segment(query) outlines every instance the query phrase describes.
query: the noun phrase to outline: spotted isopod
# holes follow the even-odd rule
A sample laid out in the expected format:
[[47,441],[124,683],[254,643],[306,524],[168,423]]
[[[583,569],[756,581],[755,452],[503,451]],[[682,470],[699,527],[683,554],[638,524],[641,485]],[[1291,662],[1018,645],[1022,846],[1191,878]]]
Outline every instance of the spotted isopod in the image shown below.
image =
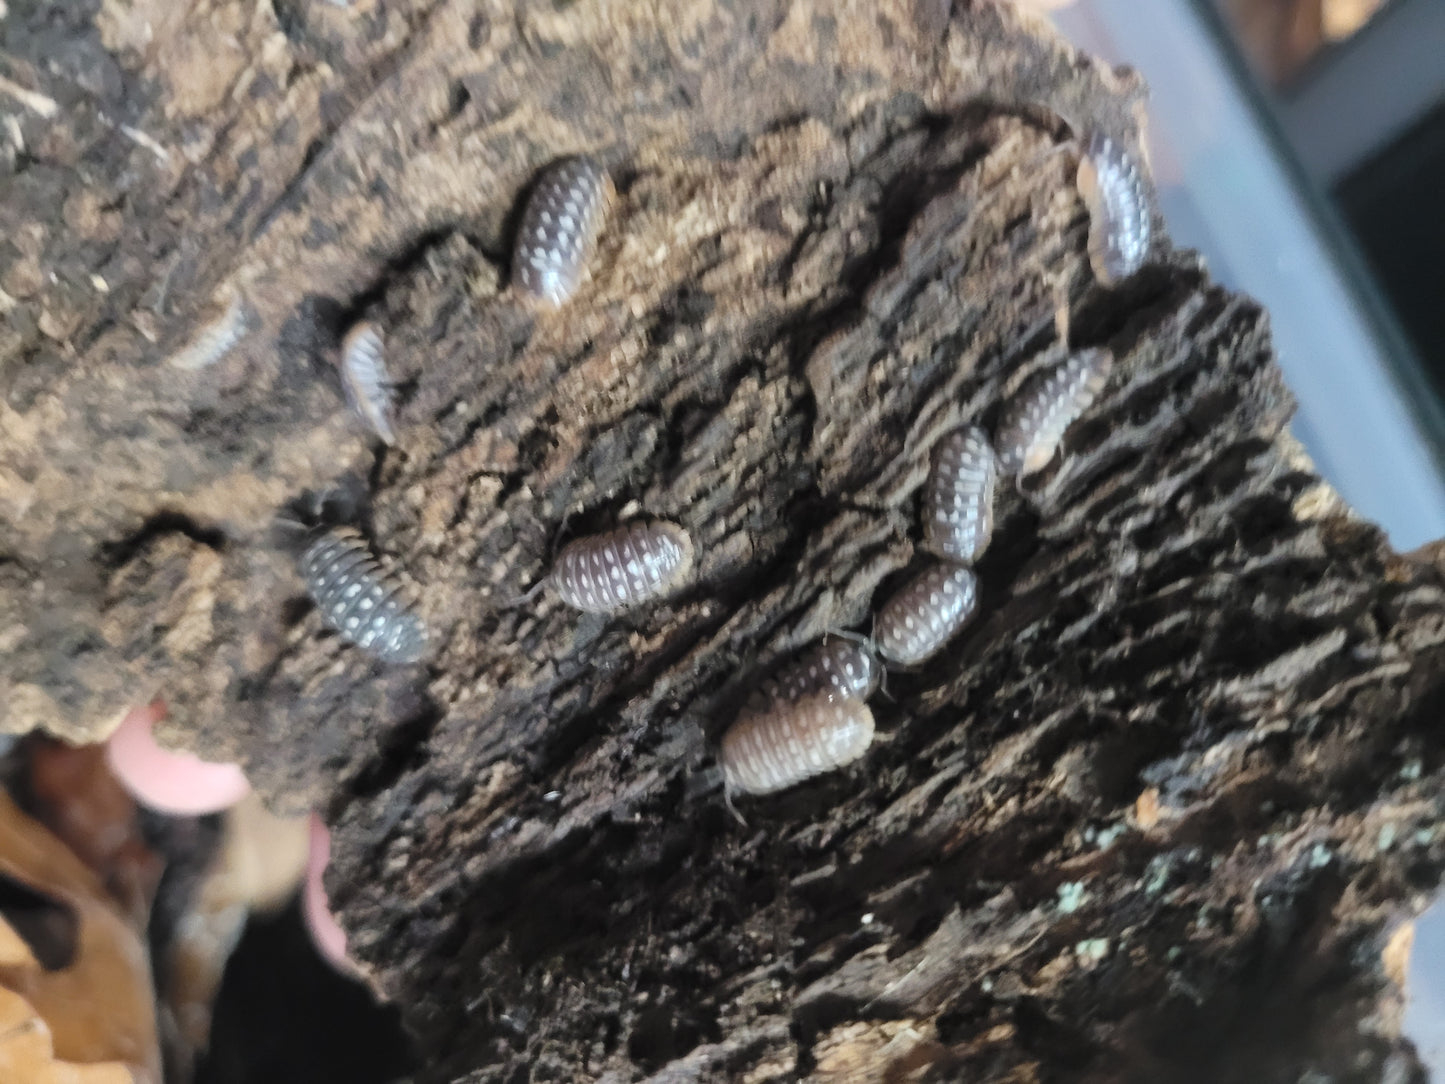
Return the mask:
[[371,322],[362,322],[351,329],[343,340],[341,350],[341,379],[347,402],[354,414],[368,426],[388,447],[395,442],[391,386],[385,363],[382,338],[379,329]]
[[225,311],[201,328],[188,343],[168,358],[168,362],[172,367],[186,371],[196,371],[213,365],[235,348],[251,329],[253,314],[243,295],[237,291],[232,297]]
[[995,440],[1000,470],[1021,477],[1042,469],[1051,461],[1066,431],[1092,404],[1106,383],[1112,367],[1113,356],[1105,349],[1088,349],[1075,354],[1054,368],[1033,378],[1004,408],[996,430]]
[[407,605],[400,580],[380,567],[359,533],[349,528],[335,528],[321,535],[309,545],[299,560],[299,570],[308,592],[325,621],[345,639],[387,663],[412,663],[423,657],[429,636],[419,616]]
[[1138,163],[1122,144],[1095,130],[1088,138],[1078,168],[1077,185],[1090,214],[1088,250],[1092,269],[1100,282],[1110,285],[1132,274],[1141,267],[1149,251],[1152,233],[1151,210]]
[[960,565],[944,563],[931,566],[895,593],[876,613],[874,637],[880,653],[886,661],[901,666],[914,666],[922,663],[939,651],[966,623],[974,611],[977,597],[977,580],[972,570]]
[[818,692],[795,701],[777,701],[763,711],[745,713],[728,728],[721,741],[720,763],[728,793],[765,794],[781,790],[856,760],[864,754],[873,740],[875,725],[871,711],[862,699],[834,698],[829,692]]
[[593,252],[613,191],[608,174],[596,161],[583,155],[562,160],[546,169],[539,178],[524,211],[517,233],[513,262],[514,283],[523,295],[557,308],[570,299],[583,281],[588,261]]
[[769,702],[792,702],[819,693],[827,693],[838,699],[867,699],[880,684],[881,671],[870,644],[862,639],[848,635],[830,634],[826,639],[812,647],[765,684],[763,691]]
[[686,578],[693,566],[693,546],[685,529],[667,521],[650,521],[626,525],[602,534],[577,539],[563,548],[548,579],[565,604],[585,612],[603,614],[616,613],[669,592]]
[[992,447],[983,431],[973,426],[948,434],[940,443],[928,485],[924,522],[925,548],[942,557],[967,564],[975,562],[989,544],[993,527],[993,503],[998,466]]

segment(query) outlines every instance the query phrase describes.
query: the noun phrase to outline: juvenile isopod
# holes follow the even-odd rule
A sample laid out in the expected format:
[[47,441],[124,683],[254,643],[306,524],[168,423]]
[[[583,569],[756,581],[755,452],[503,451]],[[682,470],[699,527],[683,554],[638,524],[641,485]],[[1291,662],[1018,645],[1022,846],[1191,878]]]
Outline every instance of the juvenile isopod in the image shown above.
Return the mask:
[[325,621],[345,639],[387,663],[412,663],[423,657],[429,636],[419,616],[407,605],[400,580],[380,567],[361,536],[350,528],[335,528],[321,535],[307,547],[299,561],[299,571],[311,597]]
[[368,426],[388,447],[395,443],[393,417],[392,388],[386,368],[381,335],[378,328],[370,322],[362,322],[350,330],[342,342],[340,371],[342,384],[347,402],[354,414]]
[[746,713],[731,725],[722,738],[720,760],[728,793],[765,794],[781,790],[854,761],[864,754],[873,740],[875,726],[872,714],[863,699],[836,698],[827,692],[819,692],[794,701],[779,700],[763,711]]
[[1095,275],[1102,284],[1110,285],[1132,274],[1141,267],[1149,251],[1152,233],[1151,209],[1138,163],[1122,144],[1095,130],[1087,139],[1077,172],[1077,184],[1090,216],[1088,249],[1090,262]]
[[971,570],[960,565],[943,563],[931,566],[894,594],[876,613],[874,636],[879,652],[885,660],[899,666],[919,665],[935,654],[965,625],[975,608],[977,596],[977,579]]
[[232,297],[225,311],[201,328],[187,344],[168,358],[170,366],[185,371],[196,371],[213,365],[235,348],[251,329],[252,313],[243,295],[237,291]]
[[597,535],[578,539],[565,546],[557,558],[548,581],[567,605],[587,613],[612,614],[665,594],[683,582],[693,567],[693,546],[685,529],[667,521],[648,521],[628,525]]
[[763,691],[768,701],[773,703],[796,701],[817,693],[827,693],[838,699],[866,699],[879,687],[881,671],[871,645],[861,637],[831,633],[827,638],[812,647],[765,684]]
[[989,544],[993,527],[993,503],[998,466],[992,447],[983,431],[975,426],[952,432],[940,442],[927,490],[924,526],[925,548],[941,557],[967,564],[975,562]]
[[1066,431],[1092,404],[1106,383],[1112,367],[1112,355],[1104,349],[1088,349],[1075,354],[1051,370],[1035,377],[1005,406],[997,426],[995,443],[1000,470],[1021,477],[1043,469],[1053,457]]
[[557,308],[571,298],[583,280],[614,189],[604,168],[587,156],[564,159],[548,168],[539,177],[521,218],[514,251],[513,272],[515,285],[523,295]]

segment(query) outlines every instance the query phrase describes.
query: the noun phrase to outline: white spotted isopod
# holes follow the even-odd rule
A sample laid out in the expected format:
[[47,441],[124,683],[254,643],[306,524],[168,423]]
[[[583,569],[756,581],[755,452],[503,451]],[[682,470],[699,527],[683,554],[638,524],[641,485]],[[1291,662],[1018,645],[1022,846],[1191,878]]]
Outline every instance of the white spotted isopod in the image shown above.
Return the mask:
[[558,308],[571,298],[582,282],[613,194],[612,184],[604,168],[590,157],[580,156],[565,159],[547,168],[538,178],[519,224],[513,259],[513,277],[517,290],[526,297]]
[[1022,477],[1041,470],[1051,461],[1067,429],[1091,406],[1106,383],[1112,368],[1113,357],[1108,350],[1095,348],[1078,352],[1056,367],[1035,377],[1005,405],[995,432],[995,441],[1000,469],[1009,474]]
[[375,324],[363,321],[350,330],[342,341],[340,373],[346,400],[353,413],[390,447],[395,442],[391,383],[386,369],[381,333]]
[[820,692],[795,701],[777,701],[764,711],[744,714],[728,728],[721,741],[720,762],[728,792],[759,795],[778,791],[861,758],[871,744],[875,728],[873,716],[863,699],[835,699],[830,693]]
[[172,367],[185,371],[196,371],[213,365],[231,352],[252,329],[253,312],[241,292],[236,292],[223,312],[204,326],[179,350],[169,356],[168,362]]
[[881,679],[881,670],[870,644],[862,638],[851,635],[830,634],[827,638],[813,646],[766,683],[762,691],[769,702],[776,703],[796,701],[817,693],[826,693],[837,699],[867,699],[877,688]]
[[685,529],[667,521],[648,521],[626,525],[601,534],[578,539],[564,546],[548,579],[565,604],[588,613],[613,614],[665,594],[681,583],[693,569],[693,546]]
[[971,426],[949,434],[940,442],[928,486],[924,517],[925,548],[943,558],[967,564],[974,563],[990,543],[993,526],[993,503],[998,466],[994,452],[984,432]]
[[429,635],[419,616],[407,604],[400,579],[382,569],[358,532],[348,528],[335,528],[322,534],[306,548],[299,561],[300,574],[323,619],[345,639],[387,663],[410,663],[419,660],[426,650]]
[[977,598],[977,578],[971,570],[961,565],[942,563],[931,566],[895,593],[878,611],[875,618],[874,639],[884,660],[902,667],[919,665],[938,652],[967,622],[974,610]]
[[1152,233],[1151,210],[1138,163],[1122,144],[1095,130],[1089,137],[1080,160],[1076,183],[1090,215],[1088,250],[1091,267],[1100,283],[1110,285],[1132,274],[1142,266],[1150,248]]

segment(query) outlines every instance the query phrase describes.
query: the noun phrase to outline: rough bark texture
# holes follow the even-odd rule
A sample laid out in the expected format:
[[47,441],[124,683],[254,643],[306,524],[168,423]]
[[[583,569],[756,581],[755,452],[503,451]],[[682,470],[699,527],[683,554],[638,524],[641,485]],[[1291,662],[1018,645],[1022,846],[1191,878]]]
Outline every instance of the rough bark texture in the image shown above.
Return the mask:
[[[1141,85],[1063,47],[1043,25],[982,0],[559,4],[118,0],[62,5],[12,0],[3,33],[4,177],[1,183],[0,684],[7,728],[97,738],[132,704],[163,691],[174,738],[213,758],[238,756],[278,807],[322,807],[335,827],[333,897],[357,955],[434,1051],[429,1080],[1297,1079],[1307,1067],[1355,1080],[1408,1072],[1381,946],[1440,873],[1445,562],[1398,556],[1339,504],[1286,433],[1291,402],[1272,363],[1265,315],[1176,252],[1112,293],[1091,283],[1068,126],[1101,125],[1136,147]],[[1005,495],[973,628],[921,674],[894,675],[876,709],[884,738],[855,770],[746,806],[742,829],[706,782],[716,736],[769,666],[830,628],[854,627],[915,562],[920,488],[934,442],[966,418],[991,423],[1005,394],[1060,353],[1054,308],[1067,295],[1074,345],[1108,345],[1119,359],[1107,392],[1028,496]],[[360,493],[358,523],[413,575],[440,647],[424,667],[383,669],[327,634],[301,594],[276,512],[307,493]],[[563,313],[532,313],[503,287],[518,196],[547,161],[582,151],[611,168],[619,194],[587,287]],[[614,620],[581,617],[548,598],[512,603],[544,573],[558,536],[608,527],[636,511],[678,520],[698,545],[697,582],[674,601]],[[398,447],[378,452],[345,413],[332,365],[338,333],[363,316],[383,325],[401,392]],[[195,373],[166,364],[240,296],[253,328],[232,354]]]

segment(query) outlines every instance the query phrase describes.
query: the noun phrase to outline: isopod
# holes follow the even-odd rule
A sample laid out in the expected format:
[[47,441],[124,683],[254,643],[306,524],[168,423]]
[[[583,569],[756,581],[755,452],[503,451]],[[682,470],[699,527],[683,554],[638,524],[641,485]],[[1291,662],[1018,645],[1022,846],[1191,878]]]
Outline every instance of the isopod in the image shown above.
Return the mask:
[[581,284],[614,190],[607,173],[596,161],[583,155],[559,161],[541,174],[527,204],[518,229],[513,262],[514,280],[521,294],[557,308],[569,300]]
[[1096,130],[1088,138],[1078,167],[1077,184],[1090,216],[1088,250],[1091,267],[1100,283],[1110,285],[1132,274],[1142,266],[1150,247],[1152,232],[1151,210],[1138,164],[1123,145]]
[[362,322],[349,331],[341,345],[341,379],[347,402],[354,414],[368,426],[388,447],[395,443],[393,416],[392,389],[386,368],[381,335],[378,328],[370,322]]
[[236,292],[224,312],[200,329],[187,344],[168,358],[168,362],[172,367],[186,371],[196,371],[213,365],[235,348],[251,329],[252,313],[242,294]]
[[874,636],[879,651],[885,660],[899,666],[912,666],[920,664],[935,654],[965,625],[975,608],[977,596],[977,578],[971,570],[961,565],[943,563],[931,566],[894,594],[876,613]]
[[1066,431],[1092,404],[1106,383],[1112,367],[1112,355],[1105,349],[1088,349],[1075,354],[1051,370],[1035,377],[1005,406],[996,429],[995,443],[1000,469],[1007,473],[1022,477],[1040,470],[1051,461]]
[[781,790],[856,760],[864,754],[873,740],[875,725],[871,711],[862,699],[839,699],[824,691],[793,701],[778,701],[762,712],[746,713],[730,726],[721,741],[720,762],[728,793],[765,794]]
[[549,579],[564,603],[587,613],[613,614],[667,593],[686,578],[693,566],[693,546],[685,529],[667,521],[651,521],[627,525],[605,533],[575,540],[561,550]]
[[345,639],[387,663],[412,663],[423,657],[429,636],[419,616],[407,605],[400,580],[380,567],[359,533],[349,528],[336,528],[326,532],[309,545],[299,560],[299,570],[308,592],[326,622]]
[[866,699],[879,687],[881,671],[870,644],[858,636],[833,634],[817,644],[767,682],[763,691],[770,702],[786,702],[797,701],[817,693],[827,693],[838,699]]
[[924,522],[925,548],[941,557],[967,564],[975,562],[989,544],[993,527],[993,501],[998,468],[995,454],[984,432],[975,426],[949,433],[940,443],[928,487]]

